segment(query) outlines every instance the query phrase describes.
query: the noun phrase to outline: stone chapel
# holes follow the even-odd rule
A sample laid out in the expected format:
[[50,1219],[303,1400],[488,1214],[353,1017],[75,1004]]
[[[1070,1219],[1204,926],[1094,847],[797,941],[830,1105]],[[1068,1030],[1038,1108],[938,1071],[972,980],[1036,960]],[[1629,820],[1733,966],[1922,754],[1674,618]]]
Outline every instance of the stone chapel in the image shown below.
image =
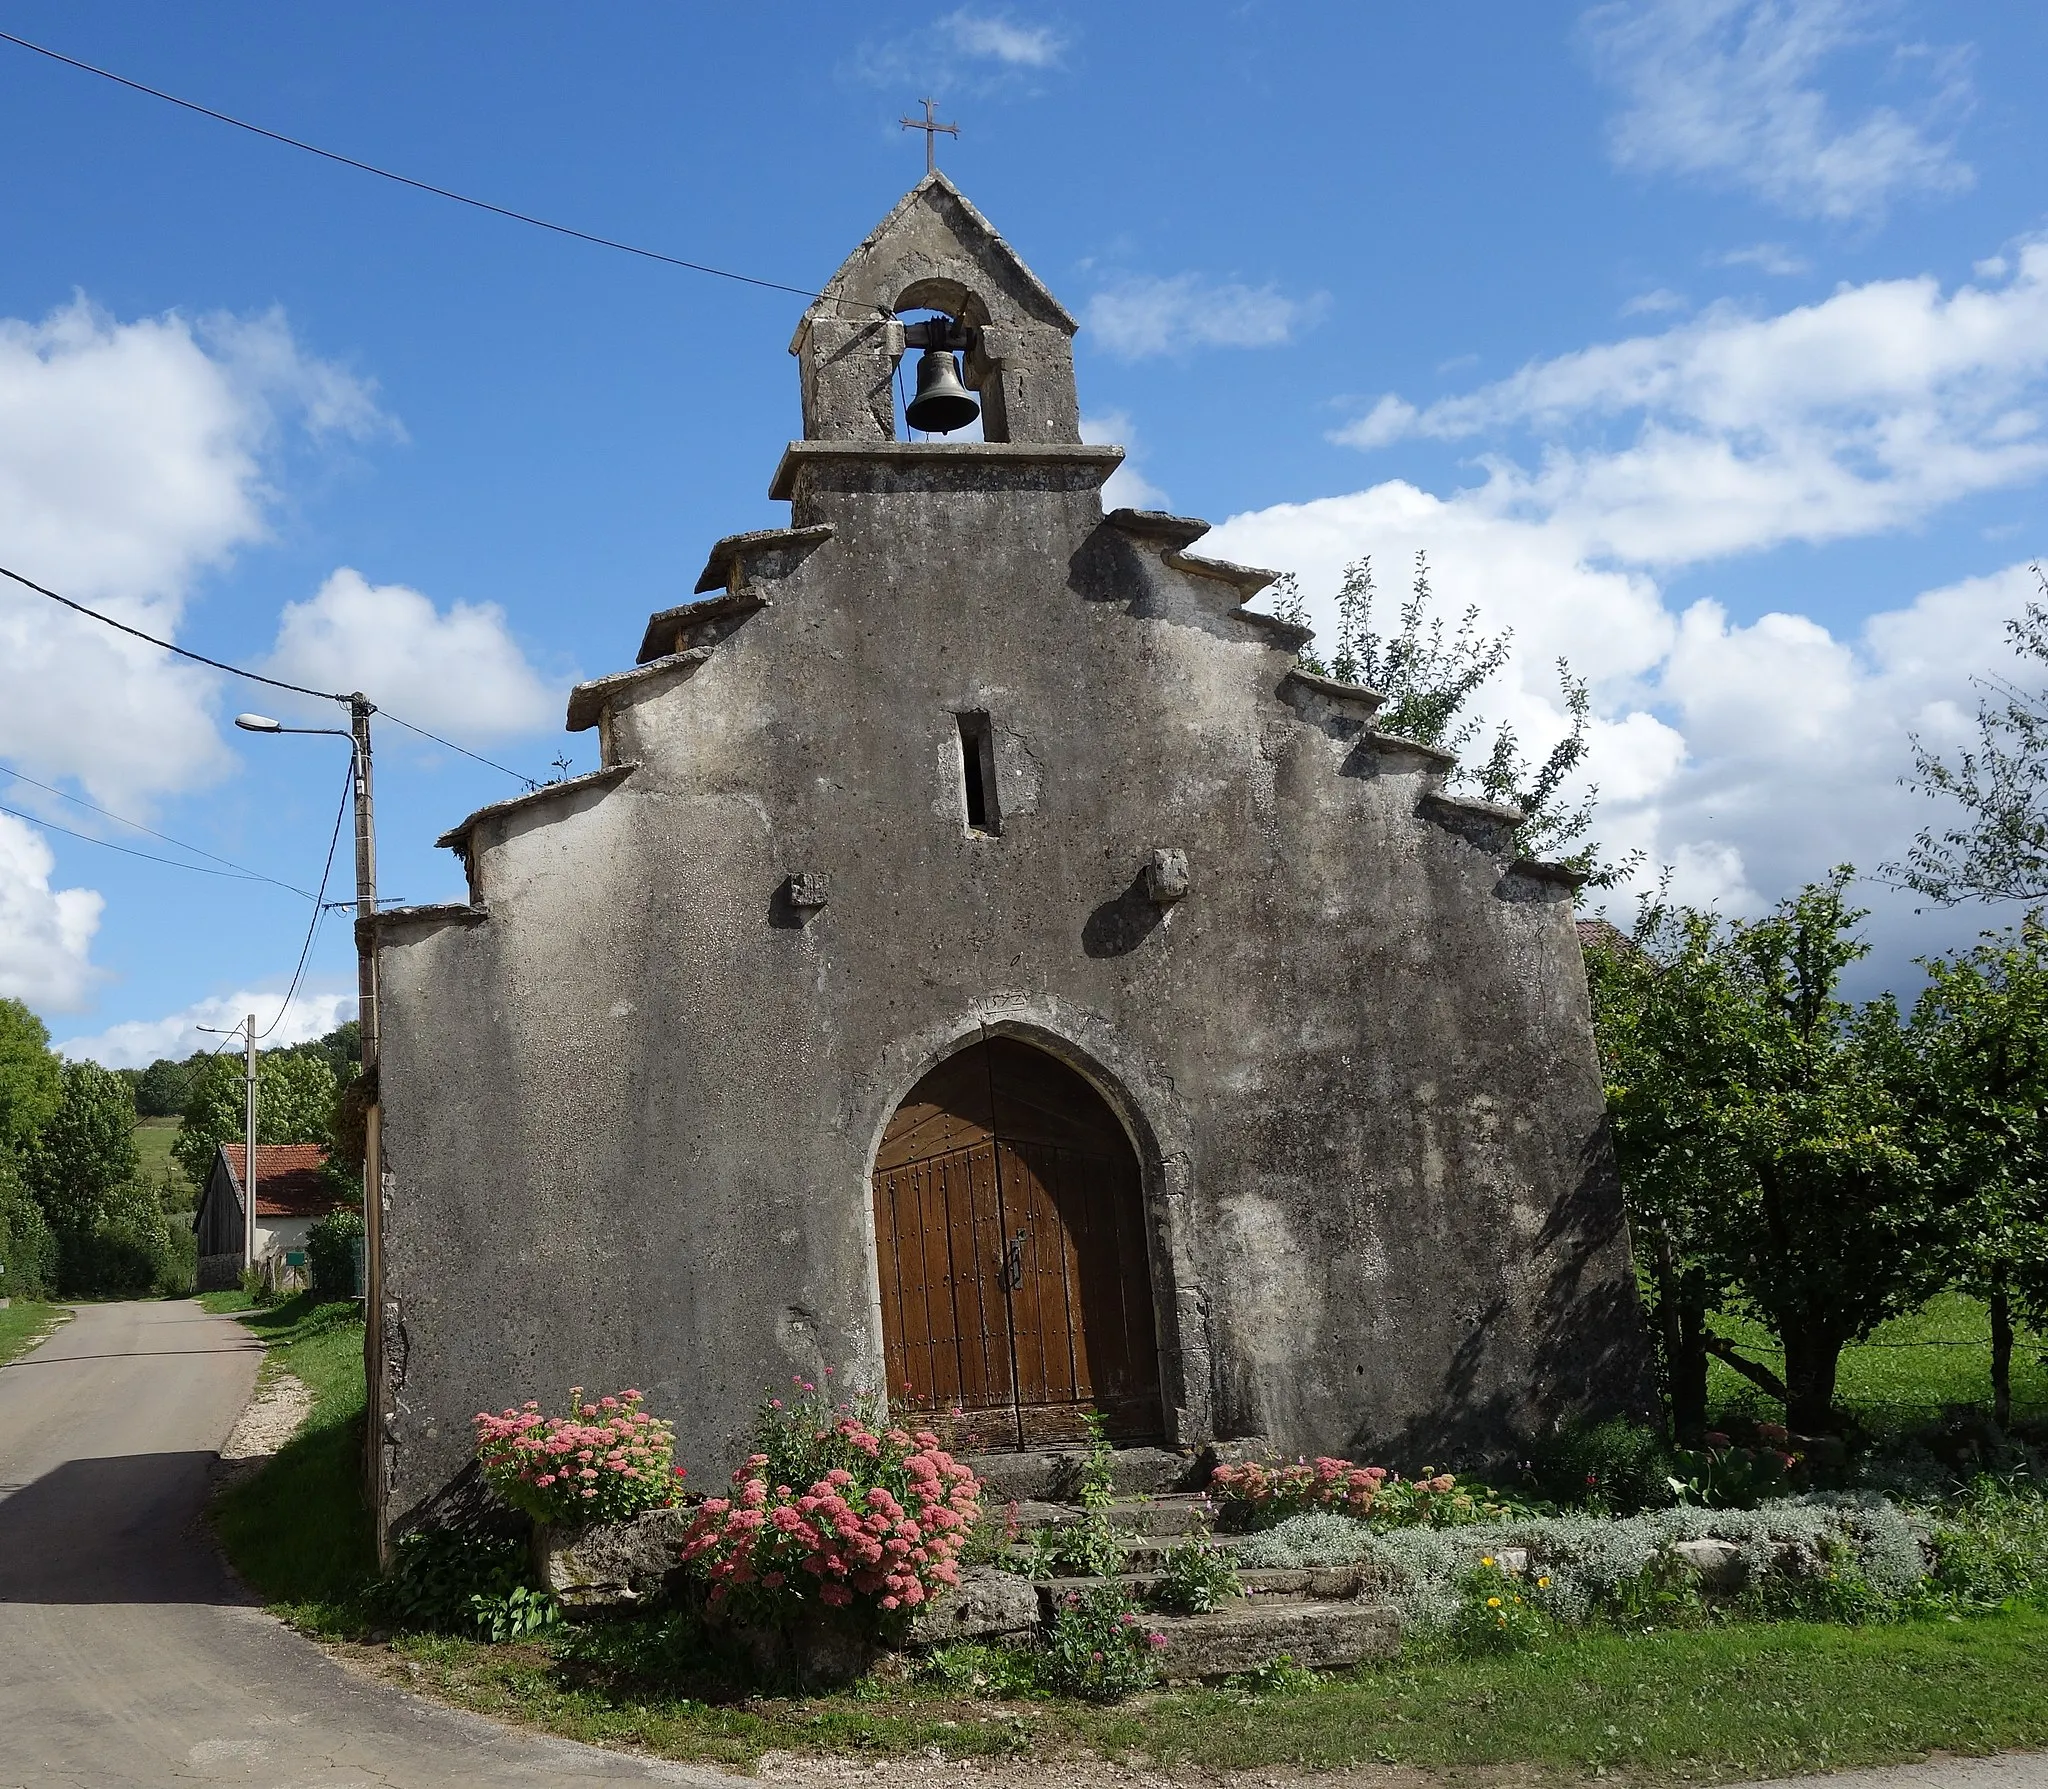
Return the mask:
[[[770,489],[789,525],[717,541],[690,602],[652,615],[633,666],[573,690],[567,726],[598,732],[602,769],[481,809],[442,837],[467,868],[467,903],[382,912],[372,926],[382,1009],[383,1215],[379,1523],[403,1524],[462,1471],[475,1411],[582,1387],[644,1389],[699,1486],[720,1484],[755,1405],[796,1378],[877,1392],[977,1453],[1076,1441],[1094,1412],[1116,1438],[1188,1449],[1231,1437],[1406,1466],[1492,1456],[1561,1416],[1639,1406],[1645,1359],[1566,868],[1516,858],[1513,812],[1446,790],[1447,755],[1375,727],[1376,695],[1301,670],[1305,630],[1248,607],[1273,575],[1199,554],[1204,522],[1101,504],[1121,449],[1080,441],[1070,315],[947,177],[929,173],[843,264],[794,335],[804,437],[785,446]],[[985,439],[904,439],[896,378],[908,346],[961,344]]]

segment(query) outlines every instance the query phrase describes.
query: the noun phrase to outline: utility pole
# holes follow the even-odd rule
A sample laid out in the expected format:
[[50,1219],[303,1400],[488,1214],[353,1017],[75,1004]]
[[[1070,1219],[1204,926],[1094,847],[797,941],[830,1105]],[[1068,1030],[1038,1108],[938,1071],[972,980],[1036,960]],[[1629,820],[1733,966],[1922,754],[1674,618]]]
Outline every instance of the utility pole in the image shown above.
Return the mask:
[[383,1331],[381,1100],[378,1085],[380,1022],[374,928],[376,905],[372,754],[370,728],[374,705],[359,690],[349,697],[353,754],[360,1061],[369,1097],[365,1110],[363,1189],[365,1298],[365,1369],[368,1394],[364,1443],[364,1492],[371,1514],[380,1567],[389,1562],[383,1505],[382,1466],[385,1445],[386,1383]]
[[383,1331],[381,1108],[377,1083],[380,1027],[374,928],[376,906],[372,755],[370,722],[375,706],[360,690],[345,698],[350,712],[349,730],[287,727],[272,717],[251,713],[236,716],[237,728],[259,734],[324,734],[351,740],[355,848],[360,1060],[365,1084],[364,1193],[365,1363],[368,1396],[362,1487],[372,1518],[380,1567],[389,1563],[382,1480],[388,1393]]
[[256,1016],[250,1013],[246,1019],[244,1186],[244,1272],[254,1269],[255,1260],[257,1173],[258,1074]]

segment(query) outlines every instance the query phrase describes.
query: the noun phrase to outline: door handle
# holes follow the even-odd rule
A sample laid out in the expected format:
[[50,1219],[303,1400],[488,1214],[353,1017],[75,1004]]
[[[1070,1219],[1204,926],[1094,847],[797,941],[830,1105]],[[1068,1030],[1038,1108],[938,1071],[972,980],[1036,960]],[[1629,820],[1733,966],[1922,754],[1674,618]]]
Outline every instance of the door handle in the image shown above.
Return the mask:
[[1024,1275],[1023,1253],[1027,1232],[1021,1228],[1008,1243],[1000,1258],[999,1283],[1004,1289],[1013,1292],[1021,1288]]

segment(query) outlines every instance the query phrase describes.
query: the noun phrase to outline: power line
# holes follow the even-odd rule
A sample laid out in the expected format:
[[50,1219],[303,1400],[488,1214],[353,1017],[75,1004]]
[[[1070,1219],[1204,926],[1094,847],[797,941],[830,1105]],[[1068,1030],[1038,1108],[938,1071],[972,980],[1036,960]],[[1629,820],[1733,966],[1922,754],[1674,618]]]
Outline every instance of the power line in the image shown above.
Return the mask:
[[[225,858],[122,816],[54,786],[43,783],[7,766],[0,765],[0,773],[37,788],[181,849],[209,859],[243,875],[274,884],[307,899],[313,898],[307,891],[261,872],[256,872]],[[75,834],[69,835],[89,839],[89,835]],[[103,843],[108,842],[90,838],[88,842]],[[38,824],[53,824],[38,820]]]
[[[350,695],[317,690],[271,678],[195,652],[131,626],[66,597],[2,565],[0,575],[79,614],[169,652],[248,681],[344,706],[352,703]],[[524,783],[529,790],[540,787],[539,781],[421,728],[386,709],[376,709],[386,720]]]
[[344,817],[348,813],[354,786],[355,768],[352,754],[343,785],[329,847],[307,934],[295,972],[279,1011],[270,1024],[257,1038],[268,1037],[283,1019],[297,991],[314,943],[326,915],[325,898]]
[[827,297],[823,293],[727,270],[587,232],[429,183],[269,129],[64,54],[2,30],[0,39],[65,65],[183,109],[308,154],[420,191],[539,229],[648,260],[763,289],[812,298]]
[[0,804],[0,814],[10,815],[37,827],[56,832],[119,853],[197,873],[209,874],[225,878],[272,882],[304,898],[311,898],[305,892],[266,876],[236,868],[223,869],[200,865],[141,851],[62,826],[43,817]]
[[407,721],[386,709],[378,708],[378,712],[388,721],[435,743],[523,782],[530,791],[542,786],[534,779],[430,732]]
[[293,693],[345,704],[351,699],[346,695],[315,690],[254,673],[192,651],[133,627],[66,597],[4,566],[0,566],[1,575],[78,613],[131,636],[182,657],[257,683]]

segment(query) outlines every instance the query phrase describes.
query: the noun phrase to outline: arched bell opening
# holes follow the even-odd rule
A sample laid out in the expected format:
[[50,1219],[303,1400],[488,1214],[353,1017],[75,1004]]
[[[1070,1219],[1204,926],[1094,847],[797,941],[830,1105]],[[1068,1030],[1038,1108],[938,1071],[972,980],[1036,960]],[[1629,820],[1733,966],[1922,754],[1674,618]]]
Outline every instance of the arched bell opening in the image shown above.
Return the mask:
[[897,404],[905,429],[955,442],[1008,440],[998,360],[989,355],[989,310],[981,296],[954,279],[935,277],[915,281],[899,295],[892,310],[904,327],[905,351],[896,366]]
[[1166,1431],[1139,1159],[1116,1113],[1084,1076],[1052,1055],[1013,1037],[993,1037],[960,1050],[929,1071],[900,1102],[883,1135],[872,1180],[885,1370],[891,1407],[943,1431],[955,1445],[982,1451],[1084,1440],[1091,1414],[1119,1441],[1153,1440]]

